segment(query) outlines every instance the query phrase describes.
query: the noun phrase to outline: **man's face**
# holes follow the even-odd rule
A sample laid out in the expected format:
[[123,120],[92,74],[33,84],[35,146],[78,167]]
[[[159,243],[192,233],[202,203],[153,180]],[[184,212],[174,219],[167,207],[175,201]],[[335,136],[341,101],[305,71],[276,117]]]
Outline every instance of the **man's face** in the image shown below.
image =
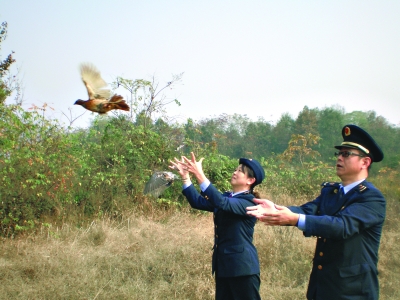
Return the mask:
[[344,155],[340,155],[337,157],[336,172],[338,176],[342,179],[342,181],[351,179],[357,177],[363,169],[367,169],[370,163],[370,158],[366,157],[361,157],[357,155],[364,155],[364,153],[358,149],[348,148],[343,148],[338,151],[341,152],[345,152],[347,151],[353,153],[347,157],[344,157]]

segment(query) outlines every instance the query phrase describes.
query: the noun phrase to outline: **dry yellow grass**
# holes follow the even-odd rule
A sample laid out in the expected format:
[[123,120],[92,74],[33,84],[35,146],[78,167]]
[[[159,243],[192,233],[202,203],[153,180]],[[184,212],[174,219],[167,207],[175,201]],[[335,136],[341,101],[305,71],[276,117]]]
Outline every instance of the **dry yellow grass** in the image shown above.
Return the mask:
[[[213,239],[213,227],[211,214],[194,213],[188,209],[164,211],[153,209],[151,214],[133,213],[119,220],[105,218],[93,222],[84,228],[72,228],[66,224],[61,227],[43,227],[41,232],[11,240],[3,240],[1,245],[0,268],[0,299],[214,299],[214,280],[211,274],[211,259]],[[255,233],[255,240],[261,263],[261,291],[262,299],[304,299],[310,271],[315,241],[311,238],[304,238],[300,231],[291,227],[268,227],[258,222]],[[397,231],[398,211],[397,198],[388,202],[388,220],[383,234],[379,265],[381,288],[381,299],[400,299],[399,282],[400,251],[398,247],[400,235]],[[281,198],[278,202],[284,204],[292,200],[288,198]]]

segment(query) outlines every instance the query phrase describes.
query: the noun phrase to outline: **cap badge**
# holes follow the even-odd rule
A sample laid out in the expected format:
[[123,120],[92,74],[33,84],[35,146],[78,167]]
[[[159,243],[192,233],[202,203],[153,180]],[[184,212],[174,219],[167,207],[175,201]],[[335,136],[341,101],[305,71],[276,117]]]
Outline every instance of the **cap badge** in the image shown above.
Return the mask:
[[345,127],[344,132],[345,136],[349,136],[351,133],[351,131],[349,127]]

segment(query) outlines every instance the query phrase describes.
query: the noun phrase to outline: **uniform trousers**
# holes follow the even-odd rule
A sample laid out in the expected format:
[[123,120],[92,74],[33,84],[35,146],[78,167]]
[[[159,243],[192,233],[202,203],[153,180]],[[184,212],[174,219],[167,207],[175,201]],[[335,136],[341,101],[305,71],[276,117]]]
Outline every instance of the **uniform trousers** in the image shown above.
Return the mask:
[[260,274],[256,274],[252,275],[233,277],[216,277],[216,289],[215,300],[260,300],[261,298],[259,293],[260,283]]

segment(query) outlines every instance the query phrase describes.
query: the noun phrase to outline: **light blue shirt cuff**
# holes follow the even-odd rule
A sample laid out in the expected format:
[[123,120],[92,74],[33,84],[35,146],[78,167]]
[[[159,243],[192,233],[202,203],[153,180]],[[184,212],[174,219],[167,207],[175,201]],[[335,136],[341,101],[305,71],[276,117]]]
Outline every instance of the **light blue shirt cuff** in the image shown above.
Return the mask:
[[192,182],[189,180],[188,182],[182,185],[182,189],[184,190],[185,189],[191,185],[192,185]]
[[210,182],[207,178],[205,181],[200,184],[200,188],[203,193],[209,186],[210,184]]
[[299,217],[297,226],[300,230],[305,231],[306,229],[306,216],[303,214],[299,214]]

